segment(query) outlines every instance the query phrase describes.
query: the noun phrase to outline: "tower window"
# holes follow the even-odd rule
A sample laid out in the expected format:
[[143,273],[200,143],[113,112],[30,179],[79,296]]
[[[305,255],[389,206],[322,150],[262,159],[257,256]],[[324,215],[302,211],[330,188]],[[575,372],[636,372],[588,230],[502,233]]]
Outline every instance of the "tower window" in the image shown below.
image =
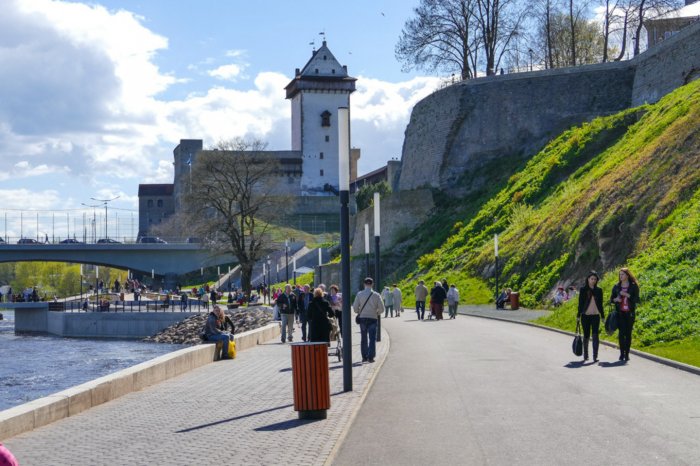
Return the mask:
[[324,176],[324,170],[322,169],[320,169],[320,176]]
[[335,69],[332,69],[332,74],[335,74]]
[[319,157],[322,161],[324,158],[324,153],[322,152],[320,152],[320,155]]
[[326,60],[327,58],[327,57],[325,54],[323,57],[323,60]]
[[318,74],[319,72],[319,70],[317,69],[315,69],[315,73]]
[[322,119],[321,126],[324,127],[329,127],[331,126],[330,121],[331,113],[327,110],[325,110],[321,115]]
[[163,201],[159,199],[158,201],[157,199],[157,207],[163,207]]
[[148,208],[152,208],[153,206],[153,200],[148,200],[147,202],[147,206]]
[[329,137],[327,134],[325,137],[325,142],[329,142]]

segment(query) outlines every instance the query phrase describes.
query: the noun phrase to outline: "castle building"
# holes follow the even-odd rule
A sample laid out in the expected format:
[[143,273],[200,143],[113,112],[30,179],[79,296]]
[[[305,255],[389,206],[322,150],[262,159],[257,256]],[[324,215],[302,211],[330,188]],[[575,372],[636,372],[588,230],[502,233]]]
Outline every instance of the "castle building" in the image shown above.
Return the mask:
[[663,14],[655,18],[648,19],[644,21],[644,26],[647,32],[648,48],[660,43],[676,34],[682,29],[700,20],[700,1],[696,0],[686,0],[684,7]]
[[350,107],[350,94],[355,91],[356,78],[348,76],[347,67],[340,64],[328,48],[325,40],[322,46],[312,54],[311,58],[301,70],[296,69],[294,78],[286,87],[286,98],[291,100],[292,110],[292,150],[301,152],[303,161],[303,170],[300,188],[302,195],[313,195],[326,194],[325,185],[330,185],[338,189],[338,107]]
[[[296,69],[294,78],[285,88],[286,96],[291,102],[291,150],[263,151],[259,156],[272,158],[278,161],[278,171],[270,175],[281,178],[275,185],[275,194],[294,199],[288,203],[288,217],[297,223],[288,225],[295,228],[328,231],[338,230],[337,203],[333,198],[339,184],[338,117],[338,107],[350,107],[350,94],[355,91],[356,78],[349,76],[346,66],[340,64],[323,41],[322,47],[312,52],[312,56],[302,69]],[[176,213],[181,207],[185,188],[188,184],[192,166],[203,149],[203,141],[199,139],[182,139],[173,151],[174,179],[173,184],[139,184],[139,237],[148,235],[150,228]],[[357,147],[350,150],[350,181],[357,179],[357,166],[361,153]]]

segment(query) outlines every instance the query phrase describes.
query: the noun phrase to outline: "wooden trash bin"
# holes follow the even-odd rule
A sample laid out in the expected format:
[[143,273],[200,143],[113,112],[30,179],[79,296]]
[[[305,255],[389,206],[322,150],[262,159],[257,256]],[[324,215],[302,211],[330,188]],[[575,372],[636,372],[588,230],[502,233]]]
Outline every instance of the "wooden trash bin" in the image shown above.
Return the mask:
[[519,308],[519,293],[517,292],[511,292],[510,296],[510,300],[511,310],[518,310]]
[[299,419],[326,419],[327,411],[330,407],[329,367],[328,362],[328,344],[324,342],[302,342],[291,344],[292,354],[292,367],[294,402],[294,410],[298,412]]

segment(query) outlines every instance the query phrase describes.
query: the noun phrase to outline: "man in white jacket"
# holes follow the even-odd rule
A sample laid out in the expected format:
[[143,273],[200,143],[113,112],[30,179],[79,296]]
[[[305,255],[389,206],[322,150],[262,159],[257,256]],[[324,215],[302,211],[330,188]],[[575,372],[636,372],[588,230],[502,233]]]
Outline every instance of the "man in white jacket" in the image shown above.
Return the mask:
[[402,293],[400,289],[398,288],[396,284],[393,284],[393,288],[392,292],[393,296],[393,302],[394,308],[396,312],[396,316],[399,317],[402,310]]
[[447,293],[448,309],[450,319],[455,319],[457,314],[457,308],[459,301],[459,292],[456,288],[454,284],[452,284],[449,289]]
[[368,277],[364,281],[365,288],[357,294],[353,303],[353,310],[358,316],[361,333],[361,349],[362,361],[373,363],[376,355],[376,343],[377,321],[378,317],[384,312],[384,306],[381,296],[372,289],[373,279]]

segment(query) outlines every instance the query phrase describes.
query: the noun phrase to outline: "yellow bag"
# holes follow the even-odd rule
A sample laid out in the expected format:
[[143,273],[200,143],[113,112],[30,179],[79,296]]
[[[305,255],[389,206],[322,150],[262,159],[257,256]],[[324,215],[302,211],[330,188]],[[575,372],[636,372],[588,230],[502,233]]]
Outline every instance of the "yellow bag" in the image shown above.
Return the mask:
[[228,348],[228,354],[229,358],[235,358],[236,356],[236,348],[235,341],[231,340],[229,343]]

